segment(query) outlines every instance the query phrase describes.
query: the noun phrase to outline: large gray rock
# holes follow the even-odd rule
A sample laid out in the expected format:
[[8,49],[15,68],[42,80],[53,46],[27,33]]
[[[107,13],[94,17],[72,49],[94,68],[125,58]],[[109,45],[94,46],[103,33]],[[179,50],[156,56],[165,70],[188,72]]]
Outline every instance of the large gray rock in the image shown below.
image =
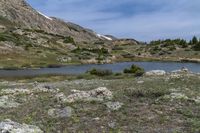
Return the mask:
[[112,92],[106,88],[104,87],[100,87],[98,88],[93,90],[87,91],[76,91],[77,93],[72,94],[68,96],[64,96],[66,95],[62,93],[60,93],[55,96],[58,101],[64,103],[73,103],[79,101],[102,101],[108,99],[106,100],[111,100],[113,97]]
[[72,103],[78,101],[102,101],[106,99],[111,100],[113,96],[111,91],[104,87],[99,87],[99,88],[89,91],[83,91],[70,95],[67,97],[67,101],[68,103]]
[[62,109],[54,109],[56,108],[50,109],[48,111],[48,115],[54,118],[60,118],[71,117],[72,113],[73,113],[73,109],[70,107],[66,107]]
[[24,124],[20,124],[16,122],[10,120],[6,120],[1,122],[0,123],[0,132],[3,133],[43,133],[43,131],[36,126]]

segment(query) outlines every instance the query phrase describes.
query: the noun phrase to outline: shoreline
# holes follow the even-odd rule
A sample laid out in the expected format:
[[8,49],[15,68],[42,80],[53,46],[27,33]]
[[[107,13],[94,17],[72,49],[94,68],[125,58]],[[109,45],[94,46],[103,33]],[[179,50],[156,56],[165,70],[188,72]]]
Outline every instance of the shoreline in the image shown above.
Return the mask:
[[135,62],[160,62],[167,63],[165,62],[171,63],[175,62],[176,63],[195,63],[199,64],[200,63],[200,59],[186,59],[182,58],[178,60],[168,59],[166,59],[162,60],[164,59],[154,58],[150,58],[138,57],[140,58],[128,59],[117,60],[110,63],[77,63],[61,64],[50,64],[46,66],[30,67],[6,67],[0,68],[0,70],[12,70],[10,71],[15,70],[36,70],[46,68],[58,68],[70,66],[74,66],[87,65],[97,65],[114,64],[118,63]]

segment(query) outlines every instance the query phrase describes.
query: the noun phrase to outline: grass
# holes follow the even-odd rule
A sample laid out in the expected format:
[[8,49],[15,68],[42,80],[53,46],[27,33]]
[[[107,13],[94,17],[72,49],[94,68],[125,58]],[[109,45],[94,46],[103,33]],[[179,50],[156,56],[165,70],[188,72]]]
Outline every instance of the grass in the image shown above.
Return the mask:
[[161,88],[162,87],[155,89],[156,88],[143,89],[139,88],[138,90],[138,88],[136,89],[132,88],[134,89],[126,89],[125,91],[125,95],[129,96],[130,97],[142,98],[142,97],[146,98],[150,98],[153,99],[161,97],[165,95],[169,94],[169,90],[165,89],[167,88]]

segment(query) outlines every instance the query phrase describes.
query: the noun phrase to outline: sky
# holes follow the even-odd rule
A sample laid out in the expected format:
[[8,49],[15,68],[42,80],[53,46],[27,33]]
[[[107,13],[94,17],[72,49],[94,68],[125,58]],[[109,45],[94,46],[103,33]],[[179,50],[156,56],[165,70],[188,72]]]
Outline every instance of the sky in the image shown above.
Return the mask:
[[37,10],[48,16],[52,16],[60,18],[65,21],[69,21],[91,29],[98,33],[103,34],[108,34],[113,35],[119,38],[132,38],[136,39],[140,41],[149,41],[158,39],[177,38],[191,39],[190,38],[195,35],[200,37],[200,0],[27,0],[28,3]]

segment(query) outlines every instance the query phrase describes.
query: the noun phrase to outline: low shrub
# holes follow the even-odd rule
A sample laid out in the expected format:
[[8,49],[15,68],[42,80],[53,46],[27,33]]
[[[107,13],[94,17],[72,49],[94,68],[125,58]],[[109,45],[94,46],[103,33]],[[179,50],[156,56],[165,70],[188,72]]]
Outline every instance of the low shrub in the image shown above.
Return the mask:
[[128,97],[142,98],[140,97],[147,98],[157,98],[161,97],[170,93],[168,89],[160,88],[155,88],[157,89],[153,88],[146,89],[140,88],[136,88],[138,89],[132,88],[133,89],[128,88],[130,89],[125,89],[125,95],[130,96]]
[[196,51],[200,51],[200,42],[198,43],[193,46],[193,50]]
[[66,43],[70,43],[75,44],[75,42],[73,38],[69,36],[70,37],[66,37],[63,42]]
[[91,75],[102,76],[108,76],[113,74],[111,70],[105,70],[93,68],[93,69],[88,71],[87,73],[90,73]]
[[124,73],[130,73],[135,75],[136,76],[142,76],[144,73],[145,72],[144,69],[136,65],[132,65],[130,69],[124,69]]

